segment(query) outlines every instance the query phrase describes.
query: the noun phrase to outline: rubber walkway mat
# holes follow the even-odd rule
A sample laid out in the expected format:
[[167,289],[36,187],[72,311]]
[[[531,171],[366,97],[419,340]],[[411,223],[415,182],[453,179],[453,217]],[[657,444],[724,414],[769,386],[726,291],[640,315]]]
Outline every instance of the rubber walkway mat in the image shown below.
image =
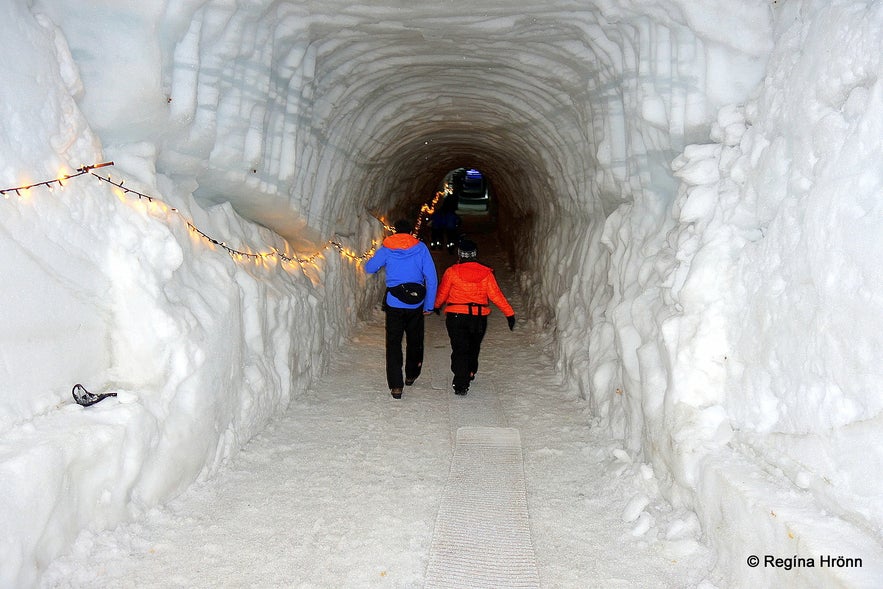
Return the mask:
[[458,430],[449,478],[440,505],[428,561],[425,589],[539,588],[539,582],[536,561],[531,539],[525,488],[520,436],[517,429],[490,427],[462,427]]

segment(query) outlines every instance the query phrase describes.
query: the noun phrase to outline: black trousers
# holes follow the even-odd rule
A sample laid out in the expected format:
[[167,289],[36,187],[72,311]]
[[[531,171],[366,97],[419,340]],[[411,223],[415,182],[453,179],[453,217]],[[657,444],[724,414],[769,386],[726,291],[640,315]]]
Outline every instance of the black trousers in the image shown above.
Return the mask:
[[402,341],[404,336],[406,350],[404,358],[405,377],[409,379],[416,379],[421,373],[424,351],[424,318],[422,306],[415,309],[406,309],[387,306],[385,327],[386,335],[386,372],[389,389],[404,388],[404,383],[402,371],[403,362]]
[[487,316],[447,313],[446,318],[446,327],[450,339],[452,351],[451,356],[451,370],[454,376],[452,384],[455,389],[468,389],[470,381],[470,374],[474,375],[477,371],[481,344],[487,328]]

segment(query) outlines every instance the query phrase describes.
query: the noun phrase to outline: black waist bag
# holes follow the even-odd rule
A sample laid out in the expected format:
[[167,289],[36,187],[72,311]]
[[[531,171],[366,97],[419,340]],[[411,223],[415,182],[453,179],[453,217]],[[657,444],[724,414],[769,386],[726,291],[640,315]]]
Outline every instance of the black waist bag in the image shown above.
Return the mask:
[[420,303],[424,300],[426,293],[426,289],[425,285],[419,283],[407,282],[386,289],[390,294],[403,303],[411,305]]

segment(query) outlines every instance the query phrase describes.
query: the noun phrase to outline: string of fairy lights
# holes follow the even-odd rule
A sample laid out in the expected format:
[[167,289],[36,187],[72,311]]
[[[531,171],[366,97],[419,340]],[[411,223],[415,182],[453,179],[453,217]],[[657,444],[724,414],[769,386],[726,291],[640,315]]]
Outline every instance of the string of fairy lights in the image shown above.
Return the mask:
[[[163,213],[176,215],[188,227],[189,231],[200,239],[222,249],[237,261],[248,261],[262,263],[274,258],[285,264],[302,266],[314,263],[322,255],[325,248],[305,257],[288,255],[272,247],[265,251],[254,252],[237,249],[203,231],[175,207],[171,207],[158,198],[124,186],[124,180],[113,180],[110,175],[102,175],[93,171],[114,165],[113,161],[81,166],[73,173],[60,175],[56,178],[0,190],[0,196],[7,199],[14,193],[17,197],[25,197],[31,189],[44,187],[52,191],[55,187],[64,188],[65,182],[83,176],[93,176],[103,183],[110,185],[115,194],[124,201],[131,197],[158,207]],[[357,263],[362,263],[371,257],[377,249],[377,241],[372,241],[371,248],[360,254],[353,252],[337,239],[329,239],[326,246],[334,249],[343,257]],[[433,213],[438,203],[450,189],[446,189],[436,193],[431,201],[423,204],[412,235],[418,235],[424,219]],[[391,232],[395,230],[379,216],[374,217],[383,224],[385,230]]]

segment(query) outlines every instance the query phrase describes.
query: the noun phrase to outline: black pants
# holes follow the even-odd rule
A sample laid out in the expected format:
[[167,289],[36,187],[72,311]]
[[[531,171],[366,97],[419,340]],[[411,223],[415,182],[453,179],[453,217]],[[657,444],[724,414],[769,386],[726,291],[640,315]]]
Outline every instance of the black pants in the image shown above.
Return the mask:
[[392,307],[387,307],[385,328],[386,332],[386,372],[389,389],[403,388],[404,384],[402,372],[403,359],[402,342],[404,335],[406,351],[404,359],[405,376],[409,379],[416,379],[421,373],[424,351],[424,318],[422,306],[415,309],[407,309]]
[[470,374],[474,375],[477,371],[481,344],[487,328],[487,316],[447,313],[446,318],[446,327],[450,339],[452,351],[451,356],[451,370],[454,376],[452,384],[455,389],[468,389],[470,381]]

